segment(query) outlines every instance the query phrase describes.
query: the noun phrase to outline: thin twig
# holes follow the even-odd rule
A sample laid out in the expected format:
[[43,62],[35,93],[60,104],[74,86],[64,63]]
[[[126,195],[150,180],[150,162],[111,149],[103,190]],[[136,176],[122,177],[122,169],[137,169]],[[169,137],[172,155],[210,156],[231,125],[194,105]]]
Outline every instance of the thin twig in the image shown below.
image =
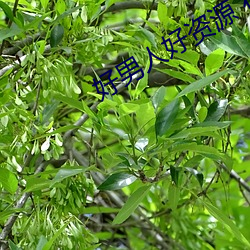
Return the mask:
[[219,173],[218,170],[214,173],[214,174],[210,181],[204,190],[197,195],[198,197],[202,195],[205,195],[207,198],[207,195],[206,195],[209,188],[213,182],[217,174]]
[[250,200],[248,198],[241,185],[239,185],[240,190],[245,200],[248,205],[249,207],[250,205]]
[[250,187],[237,173],[233,170],[230,171],[225,165],[224,163],[220,163],[222,164],[218,164],[220,168],[221,168],[227,172],[230,176],[230,177],[238,182],[240,186],[242,186],[246,191],[250,192]]
[[36,115],[36,113],[38,105],[40,95],[41,85],[41,79],[39,83],[38,82],[38,87],[37,92],[36,99],[33,109],[33,114]]
[[146,24],[146,21],[148,21],[150,17],[152,10],[153,7],[155,3],[155,0],[153,0],[153,1],[148,12],[147,13],[146,19],[142,25],[141,27],[144,28]]

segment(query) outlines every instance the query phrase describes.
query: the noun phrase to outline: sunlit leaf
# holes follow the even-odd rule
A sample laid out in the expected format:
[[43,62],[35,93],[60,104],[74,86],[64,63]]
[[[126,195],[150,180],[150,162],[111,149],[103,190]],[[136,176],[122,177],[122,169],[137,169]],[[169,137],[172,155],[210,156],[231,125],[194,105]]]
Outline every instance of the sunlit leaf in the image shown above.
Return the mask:
[[[209,36],[209,40],[210,40],[214,43],[220,48],[232,54],[234,54],[243,57],[247,57],[243,50],[242,49],[239,45],[237,41],[236,37],[235,37],[231,35],[227,35],[221,31],[214,36]],[[206,33],[205,31],[204,33]]]
[[220,69],[223,64],[225,53],[225,51],[221,49],[218,49],[209,54],[205,61],[205,71],[207,76],[210,75]]
[[60,182],[64,179],[69,177],[72,176],[76,175],[85,171],[85,168],[83,167],[75,167],[71,166],[69,167],[65,167],[60,169],[52,181],[51,185],[56,184],[54,183]]
[[113,174],[106,179],[98,188],[100,190],[115,190],[120,189],[131,184],[132,183],[137,179],[134,175],[122,172],[117,173]]
[[124,103],[120,105],[119,108],[122,114],[129,114],[134,112],[138,110],[141,107],[137,104],[131,103]]
[[224,100],[220,100],[216,101],[209,106],[208,111],[207,118],[206,116],[205,122],[212,121],[219,121],[219,120],[224,114],[226,110],[228,104],[228,100],[226,99],[222,99]]
[[16,191],[18,187],[18,181],[16,177],[12,172],[7,169],[3,168],[0,168],[0,182],[5,189],[12,194],[14,194]]
[[198,113],[198,117],[200,122],[203,122],[205,119],[207,115],[207,111],[208,111],[206,107],[202,106],[204,107],[201,107]]
[[49,0],[42,0],[40,1],[43,8],[46,9],[49,2]]
[[152,98],[152,103],[155,110],[157,110],[157,109],[160,105],[164,99],[166,92],[166,87],[162,86],[155,92],[155,93]]
[[167,7],[165,3],[161,2],[159,2],[158,5],[157,11],[158,17],[162,24],[165,24],[166,23],[168,19],[167,14]]

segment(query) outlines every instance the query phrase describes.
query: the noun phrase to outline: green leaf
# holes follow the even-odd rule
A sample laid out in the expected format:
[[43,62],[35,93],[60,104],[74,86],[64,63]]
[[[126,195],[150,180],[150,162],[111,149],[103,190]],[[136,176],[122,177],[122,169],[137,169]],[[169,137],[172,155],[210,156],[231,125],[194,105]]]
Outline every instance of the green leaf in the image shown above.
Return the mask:
[[52,246],[54,242],[65,229],[68,225],[69,223],[70,222],[66,223],[64,221],[65,225],[60,228],[60,229],[55,232],[53,236],[45,245],[42,250],[47,250],[51,249]]
[[0,30],[0,41],[2,41],[7,38],[14,36],[16,36],[23,32],[23,29],[21,29],[17,26],[15,25],[10,28]]
[[25,14],[23,13],[26,17],[27,19],[27,15],[32,21],[25,26],[24,29],[26,32],[31,29],[37,28],[45,18],[50,16],[51,14],[51,12],[46,12],[44,15],[40,16],[41,15],[37,16],[31,16],[26,13]]
[[157,70],[168,75],[181,80],[185,82],[187,82],[191,83],[195,81],[195,79],[187,74],[179,71],[177,71],[173,69],[161,69],[157,68]]
[[169,206],[173,211],[177,209],[178,202],[180,197],[180,189],[172,182],[169,187],[168,192],[168,202]]
[[139,188],[131,195],[130,196],[127,201],[121,209],[117,215],[112,223],[113,224],[120,224],[123,222],[131,215],[141,202],[148,192],[151,186],[149,185],[145,185]]
[[26,177],[26,187],[24,191],[25,192],[37,191],[42,190],[49,188],[51,184],[51,180],[46,179],[41,177],[38,178],[37,176]]
[[237,26],[233,24],[232,27],[232,35],[237,38],[239,38],[245,41],[245,42],[249,42],[248,41],[242,30],[240,30]]
[[[186,73],[194,74],[199,76],[202,77],[203,77],[203,75],[198,67],[193,65],[190,63],[184,61],[178,60],[175,61],[178,61],[179,65],[183,67],[184,69],[182,70]],[[172,59],[174,60],[176,59]]]
[[25,210],[23,209],[18,209],[8,208],[4,211],[0,212],[0,222],[3,223],[4,223],[6,219],[8,219],[9,216],[15,213],[22,212]]
[[198,112],[198,117],[200,122],[203,122],[205,119],[207,115],[208,109],[204,106],[202,106]]
[[45,236],[43,235],[41,235],[37,246],[36,249],[37,250],[43,250],[43,248],[46,244],[48,242]]
[[62,25],[60,24],[59,24],[55,26],[54,27],[51,32],[50,41],[50,43],[51,47],[55,47],[60,43],[63,38],[64,33],[64,29]]
[[216,127],[192,127],[187,129],[186,129],[170,137],[170,139],[188,139],[193,138],[195,137],[204,135],[205,136],[207,132],[214,131],[220,128]]
[[0,168],[0,182],[4,188],[5,189],[12,194],[14,194],[16,191],[18,187],[18,181],[16,177],[12,172],[7,169],[3,168]]
[[67,96],[65,96],[59,93],[55,92],[53,96],[56,99],[62,102],[67,104],[72,107],[77,109],[83,112],[85,112],[84,108],[81,102],[75,99],[71,98]]
[[193,175],[195,176],[199,183],[201,187],[202,187],[204,179],[204,177],[202,173],[193,168],[186,167],[185,169]]
[[199,62],[200,55],[201,54],[193,50],[188,50],[184,53],[178,53],[174,55],[176,56],[174,57],[179,58],[186,61],[191,63],[192,65],[197,66],[198,60]]
[[193,127],[217,127],[217,129],[220,129],[228,127],[228,126],[233,123],[230,121],[225,121],[221,122],[215,121],[203,121],[205,122],[195,124]]
[[203,203],[210,214],[214,217],[220,222],[221,222],[226,229],[234,236],[239,240],[246,246],[249,248],[250,248],[250,243],[240,231],[233,221],[228,218],[223,212],[211,204],[200,199]]
[[175,185],[178,186],[179,172],[182,170],[179,168],[175,168],[177,167],[170,166],[170,172],[171,178]]
[[121,103],[123,104],[119,105],[119,109],[121,114],[125,115],[130,114],[134,112],[135,112],[140,109],[140,105],[133,103]]
[[116,2],[118,1],[116,0],[106,0],[105,3],[105,5],[106,9],[107,9]]
[[[183,102],[184,100],[185,108],[186,108],[189,110],[187,111],[189,115],[192,119],[196,120],[196,118],[193,105],[192,104],[187,96],[182,96]],[[176,87],[179,93],[180,91],[181,93],[181,88],[180,90],[179,86],[176,86]]]
[[195,166],[198,166],[200,163],[204,158],[202,155],[196,155],[194,156],[185,162],[184,167],[191,168]]
[[81,5],[79,5],[68,10],[63,13],[57,17],[55,21],[52,23],[57,23],[61,20],[68,16],[77,11],[83,7],[83,5],[79,4]]
[[159,2],[158,4],[157,11],[158,17],[160,21],[162,24],[166,24],[167,20],[168,22],[167,11],[167,7],[165,3]]
[[80,208],[80,212],[83,214],[97,214],[110,213],[114,213],[119,212],[120,209],[111,207],[94,206],[90,206],[92,207],[84,207]]
[[51,186],[55,184],[56,183],[60,182],[66,178],[68,178],[68,177],[76,175],[80,173],[85,172],[86,169],[82,167],[76,166],[78,167],[69,166],[67,167],[61,168],[56,175],[52,181]]
[[145,68],[144,72],[144,76],[139,80],[136,86],[135,95],[134,93],[135,98],[139,98],[138,97],[145,88],[147,87],[148,83],[148,73],[146,73],[148,70],[150,63],[149,61],[148,61]]
[[14,17],[14,21],[17,25],[17,26],[21,28],[21,29],[24,28],[24,20],[23,15],[19,12],[17,12],[16,15],[18,17]]
[[156,48],[157,46],[156,47],[155,35],[151,32],[148,30],[144,28],[139,26],[139,30],[137,25],[136,27],[135,25],[136,31],[134,35],[134,37],[138,40],[143,44],[143,43],[145,40],[150,42],[153,47]]
[[[227,35],[221,31],[214,36],[210,36],[209,39],[210,40],[220,48],[232,54],[234,54],[243,57],[247,57],[243,50],[242,49],[239,45],[237,41],[236,37],[235,37],[231,35]],[[205,31],[204,33],[206,33]]]
[[160,111],[158,115],[156,117],[155,128],[156,132],[156,136],[161,136],[165,134],[169,129],[174,122],[178,113],[179,107],[179,103],[178,99],[174,99],[173,101]]
[[221,49],[218,49],[209,54],[205,61],[205,71],[207,76],[210,75],[220,69],[223,64],[224,61],[225,51]]
[[250,46],[249,42],[246,38],[242,39],[238,37],[236,37],[236,40],[238,44],[243,51],[248,57],[249,59],[250,55]]
[[21,250],[21,248],[20,248],[16,245],[10,240],[8,241],[10,249],[11,250]]
[[44,9],[46,9],[49,2],[49,0],[40,0],[41,4]]
[[206,118],[204,122],[213,121],[217,122],[217,121],[221,120],[220,119],[224,114],[226,110],[228,104],[228,100],[226,99],[221,99],[223,100],[216,101],[210,105],[208,109],[208,113]]
[[14,17],[13,13],[11,9],[7,4],[2,1],[0,1],[0,8],[2,8],[6,16],[12,21],[14,21]]
[[182,145],[177,145],[172,147],[171,151],[172,153],[177,152],[185,150],[196,152],[215,161],[222,160],[227,166],[231,166],[230,159],[232,159],[225,154],[219,152],[216,148],[205,145],[197,145],[197,144],[193,142],[194,143],[187,143],[187,145],[184,143],[182,148]]
[[66,125],[68,126],[64,126],[54,130],[53,132],[45,133],[41,135],[37,135],[39,136],[33,138],[33,140],[35,140],[50,136],[51,135],[60,134],[69,130],[79,128],[79,126],[71,125]]
[[151,99],[152,101],[153,106],[155,110],[156,112],[158,108],[163,101],[166,93],[166,88],[167,87],[161,86],[155,93],[152,97]]
[[187,94],[190,93],[200,90],[210,84],[217,80],[224,75],[230,72],[230,70],[226,70],[219,72],[201,79],[194,82],[189,85],[182,91],[177,95],[177,98]]
[[50,119],[53,115],[56,109],[58,108],[59,102],[55,100],[52,100],[49,104],[45,104],[44,107],[42,114],[42,124],[46,124]]
[[127,173],[121,172],[113,174],[106,179],[98,188],[100,190],[115,190],[120,189],[124,187],[129,185],[134,182],[137,178],[133,175]]

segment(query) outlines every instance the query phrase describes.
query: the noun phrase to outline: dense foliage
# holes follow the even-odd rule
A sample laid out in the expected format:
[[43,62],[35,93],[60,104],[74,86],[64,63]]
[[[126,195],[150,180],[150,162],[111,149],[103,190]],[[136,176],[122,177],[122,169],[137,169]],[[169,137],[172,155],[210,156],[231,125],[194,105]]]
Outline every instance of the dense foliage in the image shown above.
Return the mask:
[[[69,0],[9,0],[0,2],[0,109],[0,190],[0,249],[35,249],[39,250],[62,249],[250,249],[250,209],[250,172],[249,168],[250,126],[250,102],[249,67],[250,47],[248,19],[249,8],[243,6],[243,1],[224,1],[224,5],[218,5],[222,1],[182,0],[163,1]],[[144,76],[130,75],[132,82],[127,86],[129,79],[123,81],[116,67],[133,56]],[[219,14],[228,3],[234,12],[221,19],[225,28],[219,30],[220,20],[211,18],[216,13],[206,12],[215,8]],[[105,84],[105,96],[100,95],[101,85],[96,88],[93,81],[101,81]],[[171,53],[163,39],[170,39],[176,51]],[[113,84],[108,84],[107,71],[112,72],[111,79],[117,78]],[[207,27],[195,37],[193,33],[198,26]],[[207,18],[199,24],[193,21],[202,15]],[[149,51],[162,60],[153,57],[151,66]],[[217,35],[208,36],[209,32]],[[173,32],[179,28],[180,33]]]

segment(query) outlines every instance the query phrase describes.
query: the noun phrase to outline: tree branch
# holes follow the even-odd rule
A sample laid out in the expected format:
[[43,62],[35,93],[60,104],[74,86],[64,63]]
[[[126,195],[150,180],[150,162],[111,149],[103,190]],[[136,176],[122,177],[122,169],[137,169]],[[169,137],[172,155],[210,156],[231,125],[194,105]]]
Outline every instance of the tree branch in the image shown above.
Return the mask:
[[41,32],[37,33],[32,36],[28,36],[24,39],[13,44],[13,47],[7,48],[3,50],[3,55],[15,55],[15,54],[26,46],[30,45],[35,41],[39,40],[39,39],[44,37],[45,33],[46,32]]
[[230,176],[230,177],[238,182],[240,186],[242,186],[246,191],[250,192],[250,187],[237,173],[233,170],[229,170],[224,163],[220,164],[219,163],[219,167],[226,171]]
[[[19,68],[20,66],[21,68],[20,62],[23,62],[27,56],[28,55],[25,55],[19,58],[19,59],[14,61],[13,63],[6,66],[0,70],[0,77],[2,76],[8,71],[12,69],[14,69],[14,70]],[[50,45],[46,45],[45,47],[45,51],[44,51],[45,53],[50,51],[51,48]]]
[[[142,230],[142,233],[146,238],[150,236],[151,237],[155,238],[156,244],[160,246],[164,249],[171,249],[171,245],[167,244],[167,242],[169,242],[174,243],[172,239],[168,236],[163,234],[154,224],[150,222],[148,218],[145,215],[144,219],[146,222],[142,221],[140,217],[136,214],[131,214],[131,219],[136,222],[137,226],[138,224],[140,228],[146,228],[146,225],[149,224],[151,229],[153,224],[154,226],[155,231],[149,230],[150,231],[144,230]],[[116,206],[121,208],[124,204],[124,202],[120,197],[118,194],[120,194],[117,190],[117,192],[112,191],[108,191],[104,193],[106,193],[111,201]],[[87,160],[81,155],[81,153],[74,149],[73,151],[73,155],[78,163],[79,165],[84,166],[87,164]],[[103,182],[104,178],[102,174],[98,172],[93,172],[92,170],[91,175],[96,184],[99,185]],[[104,168],[103,167],[100,161],[98,161],[98,166],[100,163],[100,168]]]

